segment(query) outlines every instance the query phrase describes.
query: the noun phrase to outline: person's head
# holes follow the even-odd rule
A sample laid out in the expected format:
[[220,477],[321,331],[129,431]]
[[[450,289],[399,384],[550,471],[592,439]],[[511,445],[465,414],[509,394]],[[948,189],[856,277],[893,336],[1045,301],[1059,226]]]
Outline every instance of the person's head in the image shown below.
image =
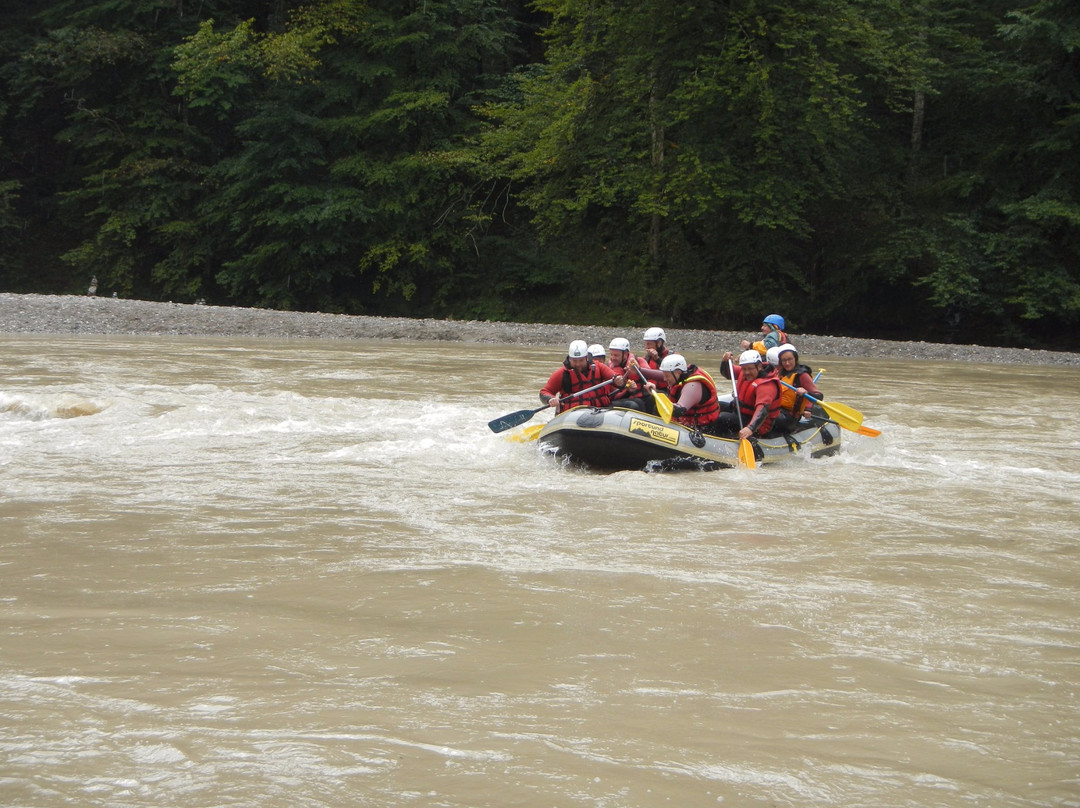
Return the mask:
[[780,346],[775,346],[770,348],[766,351],[765,360],[767,363],[774,367],[779,367],[780,363]]
[[645,331],[643,338],[646,350],[652,350],[661,351],[666,341],[666,335],[664,329],[657,327],[651,327]]
[[792,372],[798,363],[799,359],[798,353],[795,347],[788,342],[772,350],[776,350],[778,354],[779,366],[784,372]]
[[670,353],[661,361],[659,369],[663,372],[666,385],[670,388],[679,382],[687,370],[688,365],[684,357],[680,354]]
[[783,330],[785,327],[785,320],[781,315],[775,314],[771,314],[766,316],[763,320],[761,328],[762,333],[766,335],[775,330]]
[[588,352],[595,362],[601,363],[605,362],[606,354],[605,350],[601,344],[592,344],[588,346]]
[[612,362],[616,365],[624,365],[628,358],[630,351],[630,342],[625,338],[620,337],[612,339],[608,347],[609,355]]
[[570,343],[568,350],[568,360],[570,367],[580,372],[585,370],[588,366],[591,360],[587,344],[584,340],[575,340]]
[[742,371],[743,377],[748,380],[753,380],[757,378],[761,371],[763,363],[762,357],[758,351],[752,349],[744,351],[740,356],[738,363]]

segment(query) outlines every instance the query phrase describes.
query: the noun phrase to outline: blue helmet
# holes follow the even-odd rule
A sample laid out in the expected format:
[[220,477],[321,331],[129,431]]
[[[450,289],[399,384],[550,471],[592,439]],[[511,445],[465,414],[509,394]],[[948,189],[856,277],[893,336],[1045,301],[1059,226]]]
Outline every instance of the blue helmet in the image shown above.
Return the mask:
[[769,314],[763,320],[763,324],[769,324],[781,330],[785,329],[785,320],[781,315],[775,314]]

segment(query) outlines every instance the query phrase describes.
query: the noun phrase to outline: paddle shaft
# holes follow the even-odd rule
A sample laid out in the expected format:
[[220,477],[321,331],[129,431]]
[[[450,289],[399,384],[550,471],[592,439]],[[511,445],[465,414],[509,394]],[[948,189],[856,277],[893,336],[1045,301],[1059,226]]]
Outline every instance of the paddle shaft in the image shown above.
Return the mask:
[[[613,378],[606,380],[582,390],[569,394],[564,397],[560,397],[560,401],[566,400],[580,396],[584,394],[613,383],[615,380],[615,376]],[[539,408],[541,410],[551,405],[549,404]]]
[[[550,403],[537,408],[517,411],[492,420],[488,424],[489,428],[496,433],[510,429],[526,422],[539,412],[550,407]],[[570,394],[560,400],[569,400],[610,384],[615,381],[614,377],[590,387]]]
[[735,410],[737,414],[740,431],[744,428],[741,412],[741,406],[738,394],[736,381],[734,371],[734,364],[730,358],[728,362],[735,405]]
[[672,418],[673,404],[665,394],[655,389],[655,382],[653,388],[648,388],[649,381],[643,373],[639,365],[635,363],[634,367],[642,381],[649,390],[653,397],[656,406],[657,412],[665,423],[670,423]]
[[[756,469],[756,460],[753,448],[748,439],[740,437],[739,441],[738,456],[740,463],[748,468],[752,469]],[[731,378],[734,402],[740,428],[740,434],[744,427],[741,412],[741,405],[738,394],[737,385],[735,378],[733,361],[729,359],[729,374]]]
[[[855,432],[861,427],[863,416],[859,411],[838,402],[825,402],[808,394],[803,393],[805,398],[821,406],[832,419],[837,421],[841,426]],[[790,389],[798,391],[796,387],[779,379],[781,384]]]
[[[879,430],[861,424],[857,429],[849,430],[861,435],[872,437],[878,437],[883,433]],[[832,424],[843,427],[844,425],[833,419],[826,417],[808,413],[803,416],[814,420]]]
[[[797,391],[798,388],[780,379],[777,379],[780,384],[792,390]],[[822,403],[821,400],[814,397],[807,393],[803,393],[804,397],[813,402],[818,403]]]

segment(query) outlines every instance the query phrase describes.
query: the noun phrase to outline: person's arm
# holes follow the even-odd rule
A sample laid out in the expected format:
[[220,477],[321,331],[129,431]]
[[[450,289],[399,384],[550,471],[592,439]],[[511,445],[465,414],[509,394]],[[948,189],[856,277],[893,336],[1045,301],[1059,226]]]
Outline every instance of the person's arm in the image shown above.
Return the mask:
[[540,399],[543,404],[557,407],[560,394],[562,390],[562,381],[564,370],[560,368],[555,371],[541,390],[539,394]]
[[777,393],[777,384],[762,384],[755,388],[756,393],[755,398],[755,409],[750,421],[746,426],[750,430],[750,434],[756,434],[758,430],[767,418],[772,402],[776,399]]
[[672,414],[677,417],[684,415],[686,411],[696,406],[701,402],[705,392],[704,385],[700,382],[692,381],[684,385],[680,390],[679,398],[673,408]]
[[[723,377],[730,380],[732,377],[730,371],[732,366],[733,352],[728,351],[723,354],[720,366],[720,372]],[[736,381],[738,378],[738,371],[736,368]]]
[[[647,381],[658,383],[662,383],[664,380],[663,372],[640,364],[636,367],[638,367]],[[629,371],[635,377],[638,371]]]
[[823,398],[809,373],[804,372],[800,374],[796,383],[799,389],[798,391],[800,395],[809,395],[820,400]]

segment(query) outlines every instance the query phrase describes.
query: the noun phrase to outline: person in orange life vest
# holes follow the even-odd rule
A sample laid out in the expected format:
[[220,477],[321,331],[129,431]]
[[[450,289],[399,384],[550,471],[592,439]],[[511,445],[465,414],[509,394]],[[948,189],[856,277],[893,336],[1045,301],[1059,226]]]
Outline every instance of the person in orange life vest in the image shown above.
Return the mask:
[[811,368],[799,363],[799,357],[794,345],[786,343],[768,350],[767,357],[769,363],[775,367],[778,379],[797,388],[795,391],[781,384],[780,403],[781,409],[774,426],[775,431],[790,432],[796,428],[800,419],[814,404],[805,397],[807,394],[819,400],[824,398],[814,383]]
[[608,352],[610,358],[608,364],[615,372],[623,376],[626,384],[622,390],[615,391],[612,397],[614,405],[624,408],[644,411],[649,409],[643,399],[644,388],[630,363],[632,361],[636,363],[637,359],[631,351],[629,341],[625,338],[618,337],[613,339],[609,345]]
[[[624,385],[624,379],[608,366],[594,362],[588,351],[588,345],[582,340],[574,340],[569,345],[568,354],[561,367],[554,372],[539,393],[541,402],[555,408],[558,413],[577,406],[604,407],[611,406],[611,393]],[[612,384],[597,389],[562,402],[562,396],[584,390],[606,380],[613,380]]]
[[[722,405],[717,434],[734,435],[742,439],[769,434],[780,410],[780,386],[772,367],[763,362],[761,354],[751,348],[739,355],[738,364],[735,368],[735,379],[740,412],[735,412],[735,401]],[[731,378],[729,371],[732,352],[724,352],[720,371],[725,378]]]
[[[687,427],[711,434],[718,423],[720,411],[715,382],[709,374],[695,365],[689,364],[681,354],[670,353],[662,360],[659,372],[663,374],[673,403],[672,418],[675,422]],[[655,387],[655,383],[650,381],[649,386]]]
[[762,340],[752,342],[748,340],[742,340],[741,347],[744,351],[752,348],[764,356],[769,348],[778,346],[787,342],[788,338],[784,330],[785,326],[785,319],[779,314],[770,314],[765,317],[761,326]]

